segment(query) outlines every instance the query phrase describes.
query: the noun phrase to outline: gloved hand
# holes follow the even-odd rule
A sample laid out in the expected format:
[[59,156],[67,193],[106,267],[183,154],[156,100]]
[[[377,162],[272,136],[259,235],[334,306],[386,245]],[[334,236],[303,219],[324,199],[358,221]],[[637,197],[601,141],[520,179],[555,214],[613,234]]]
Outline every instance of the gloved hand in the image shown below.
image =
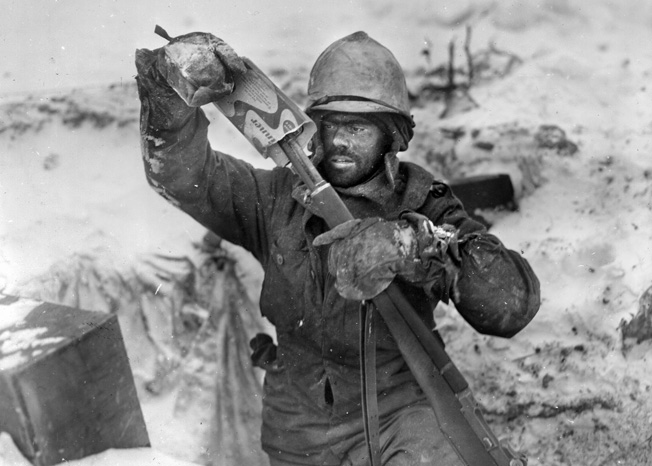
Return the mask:
[[177,37],[158,50],[157,63],[158,70],[167,82],[190,107],[197,107],[215,101],[233,91],[235,74],[244,74],[246,70],[244,63],[231,47],[222,40],[208,33],[194,32]]
[[179,128],[193,112],[192,106],[199,106],[219,98],[233,91],[233,74],[245,71],[243,63],[226,43],[207,33],[191,33],[171,40],[168,45],[155,50],[141,49],[136,50],[135,61],[138,74],[137,79],[139,95],[142,105],[142,117],[147,126],[144,130],[149,134],[153,132]]
[[249,344],[252,351],[251,360],[253,365],[266,370],[270,370],[278,368],[277,355],[277,347],[274,343],[272,337],[264,333],[257,333],[255,337],[250,340]]
[[452,284],[458,270],[454,262],[457,236],[454,228],[449,226],[436,227],[424,216],[414,213],[404,214],[405,220],[387,221],[380,218],[357,219],[346,222],[317,237],[313,244],[317,246],[332,244],[329,253],[328,265],[330,273],[336,277],[335,287],[340,294],[347,299],[360,300],[370,299],[386,289],[397,275],[406,280],[429,289],[435,281],[444,281],[444,287]]

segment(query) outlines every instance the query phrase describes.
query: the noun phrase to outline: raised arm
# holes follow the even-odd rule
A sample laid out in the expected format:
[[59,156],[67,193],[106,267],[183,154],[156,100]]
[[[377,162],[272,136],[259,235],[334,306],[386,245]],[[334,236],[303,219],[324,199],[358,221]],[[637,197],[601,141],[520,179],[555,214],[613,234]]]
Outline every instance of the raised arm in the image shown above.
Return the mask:
[[186,212],[209,229],[228,241],[244,246],[260,259],[266,252],[265,215],[271,208],[272,175],[269,171],[255,169],[245,162],[211,149],[207,136],[208,120],[199,106],[216,100],[233,90],[233,73],[243,72],[242,63],[227,45],[210,34],[194,33],[176,39],[166,46],[153,51],[142,49],[136,51],[137,82],[141,107],[141,146],[146,176],[151,186],[169,202]]

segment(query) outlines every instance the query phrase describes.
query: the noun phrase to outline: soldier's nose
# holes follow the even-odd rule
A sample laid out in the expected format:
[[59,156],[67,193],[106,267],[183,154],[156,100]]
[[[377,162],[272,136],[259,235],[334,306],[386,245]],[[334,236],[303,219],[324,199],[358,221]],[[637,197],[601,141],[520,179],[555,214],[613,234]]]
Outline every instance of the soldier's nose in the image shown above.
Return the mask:
[[350,139],[342,128],[338,128],[333,135],[333,139],[332,141],[334,146],[339,147],[344,147],[348,148],[351,146]]

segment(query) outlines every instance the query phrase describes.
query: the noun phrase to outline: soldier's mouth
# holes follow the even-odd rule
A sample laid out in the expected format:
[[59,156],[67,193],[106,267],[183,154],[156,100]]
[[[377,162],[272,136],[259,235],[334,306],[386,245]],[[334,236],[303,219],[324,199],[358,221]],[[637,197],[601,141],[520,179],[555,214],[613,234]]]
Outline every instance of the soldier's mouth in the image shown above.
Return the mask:
[[328,159],[328,163],[333,167],[342,169],[349,168],[355,165],[355,163],[353,159],[349,157],[345,156],[333,156]]

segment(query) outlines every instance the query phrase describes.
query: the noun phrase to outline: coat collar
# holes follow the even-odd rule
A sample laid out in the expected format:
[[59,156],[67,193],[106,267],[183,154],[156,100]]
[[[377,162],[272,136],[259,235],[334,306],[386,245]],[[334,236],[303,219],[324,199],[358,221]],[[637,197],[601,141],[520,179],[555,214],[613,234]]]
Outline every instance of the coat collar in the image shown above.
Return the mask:
[[[364,183],[350,188],[336,188],[347,206],[355,217],[364,217],[375,214],[381,215],[385,218],[390,220],[397,219],[400,213],[406,210],[418,210],[426,200],[434,179],[433,175],[419,166],[409,162],[399,162],[396,190],[393,190],[382,172],[378,175]],[[309,201],[311,191],[298,179],[293,186],[292,197],[306,209],[308,216],[317,214],[311,207]],[[308,218],[304,214],[304,226]],[[371,210],[370,214],[364,211]]]

